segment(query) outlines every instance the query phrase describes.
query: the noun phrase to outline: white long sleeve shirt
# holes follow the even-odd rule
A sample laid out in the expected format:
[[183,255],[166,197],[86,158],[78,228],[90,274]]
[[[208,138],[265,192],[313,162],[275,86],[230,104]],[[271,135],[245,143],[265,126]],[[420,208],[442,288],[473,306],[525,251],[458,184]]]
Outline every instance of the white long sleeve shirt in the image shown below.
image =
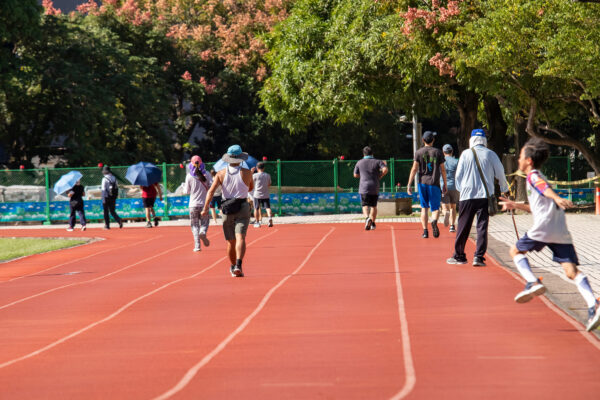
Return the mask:
[[[460,192],[460,200],[479,199],[487,198],[485,188],[481,179],[471,148],[463,151],[460,157],[456,171],[455,180],[456,189]],[[494,178],[498,179],[501,192],[508,192],[508,185],[502,164],[496,153],[482,145],[477,145],[473,147],[477,154],[487,186],[490,195],[494,194]]]

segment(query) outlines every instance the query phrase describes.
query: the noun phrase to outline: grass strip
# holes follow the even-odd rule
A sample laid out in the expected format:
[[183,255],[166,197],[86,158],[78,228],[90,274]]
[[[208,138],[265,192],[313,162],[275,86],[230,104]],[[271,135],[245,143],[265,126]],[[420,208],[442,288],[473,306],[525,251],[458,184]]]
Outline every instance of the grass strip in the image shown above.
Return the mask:
[[61,249],[83,244],[88,242],[88,240],[82,239],[66,239],[44,238],[0,238],[0,262],[4,262],[8,260],[30,255]]

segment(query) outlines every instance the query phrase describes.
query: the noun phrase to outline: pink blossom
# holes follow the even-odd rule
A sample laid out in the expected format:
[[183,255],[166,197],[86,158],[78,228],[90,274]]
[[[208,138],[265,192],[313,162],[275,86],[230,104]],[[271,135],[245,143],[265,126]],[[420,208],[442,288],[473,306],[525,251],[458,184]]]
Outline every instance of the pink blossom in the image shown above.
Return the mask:
[[188,81],[192,79],[192,76],[190,72],[186,70],[181,76],[183,79]]
[[83,14],[93,14],[97,13],[98,8],[98,4],[93,0],[90,0],[86,3],[84,3],[76,7],[77,11]]
[[211,94],[214,93],[218,83],[220,83],[220,79],[216,78],[211,79],[210,83],[208,83],[205,77],[201,77],[199,81],[200,84],[203,85],[207,94]]
[[205,50],[200,53],[200,57],[203,61],[207,61],[210,60],[213,54],[212,50],[208,49],[206,50]]
[[171,61],[167,61],[164,65],[163,67],[163,71],[167,71],[171,65]]
[[45,11],[45,15],[58,15],[62,14],[62,10],[54,8],[54,5],[52,0],[43,0],[42,5],[44,7]]
[[544,14],[544,10],[543,8],[539,10],[537,14],[539,15],[537,16],[542,16]]
[[455,71],[450,63],[450,57],[443,57],[439,52],[429,60],[430,65],[435,66],[439,71],[439,75],[442,76],[447,75],[452,77],[456,75]]

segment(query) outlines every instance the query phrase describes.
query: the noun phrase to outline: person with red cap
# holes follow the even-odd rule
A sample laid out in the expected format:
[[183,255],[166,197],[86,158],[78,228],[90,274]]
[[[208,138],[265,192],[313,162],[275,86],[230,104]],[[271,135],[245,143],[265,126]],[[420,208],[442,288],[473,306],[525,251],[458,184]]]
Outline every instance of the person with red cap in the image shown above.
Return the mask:
[[201,250],[201,241],[207,247],[211,244],[206,235],[209,224],[209,217],[200,215],[205,204],[206,195],[212,183],[212,175],[206,171],[204,164],[199,156],[195,155],[191,159],[184,185],[184,193],[190,195],[189,202],[189,208],[191,224],[191,228],[195,245],[193,251],[197,252]]

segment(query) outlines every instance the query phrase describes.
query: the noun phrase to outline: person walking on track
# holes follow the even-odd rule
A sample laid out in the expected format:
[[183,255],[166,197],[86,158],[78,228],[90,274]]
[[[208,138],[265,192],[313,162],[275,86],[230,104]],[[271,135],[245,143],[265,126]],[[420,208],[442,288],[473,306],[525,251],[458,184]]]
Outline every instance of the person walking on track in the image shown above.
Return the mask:
[[487,149],[487,140],[483,129],[474,129],[471,134],[469,150],[465,150],[460,156],[455,175],[455,184],[460,193],[459,204],[458,230],[456,235],[454,255],[447,260],[447,264],[466,264],[467,260],[464,250],[475,215],[477,215],[477,234],[476,249],[473,260],[473,266],[486,266],[484,256],[487,250],[489,216],[488,203],[488,194],[494,195],[494,178],[498,180],[501,192],[504,193],[508,191],[508,185],[502,164],[496,153],[491,150]]
[[[218,187],[214,195],[210,205],[210,212],[214,222],[216,224],[218,223],[217,218],[217,209],[220,213],[221,208],[222,196],[222,188]],[[210,172],[211,176],[211,182],[213,181],[215,176],[216,176],[216,171],[212,168]]]
[[[427,227],[429,210],[431,208],[432,216],[431,222],[433,237],[439,237],[439,229],[437,225],[442,194],[446,193],[447,178],[444,163],[445,160],[443,152],[433,146],[437,133],[430,131],[425,131],[422,138],[424,146],[415,152],[413,166],[411,170],[407,186],[407,193],[412,196],[411,186],[414,178],[418,171],[419,186],[418,184],[421,212],[421,222],[423,229],[423,238],[429,238]],[[443,185],[440,190],[440,176],[443,176]]]
[[265,172],[265,163],[259,162],[256,167],[257,172],[252,175],[254,186],[254,193],[253,193],[255,213],[255,227],[260,227],[262,219],[262,209],[264,208],[266,211],[268,219],[268,227],[273,227],[272,212],[270,205],[270,200],[269,189],[272,183],[270,174]]
[[230,270],[231,275],[235,277],[244,277],[242,264],[246,249],[245,238],[250,220],[250,207],[247,201],[249,192],[254,188],[251,171],[241,166],[242,162],[248,159],[248,154],[244,152],[239,145],[231,145],[221,159],[230,165],[217,173],[213,182],[207,194],[201,216],[207,216],[210,203],[217,188],[222,186],[223,201],[221,205],[223,216],[223,230],[225,239],[227,243],[227,253],[231,263]]
[[109,212],[119,225],[119,229],[123,227],[123,222],[116,212],[116,202],[118,195],[118,186],[116,178],[112,173],[109,167],[105,165],[102,171],[104,176],[102,180],[101,187],[103,209],[104,223],[105,221],[104,229],[110,229],[110,221]]
[[449,144],[445,144],[442,149],[445,157],[444,167],[446,171],[447,180],[446,184],[447,190],[441,199],[441,204],[444,215],[444,226],[447,227],[450,225],[449,232],[456,232],[455,225],[457,214],[457,210],[456,208],[459,201],[459,193],[456,189],[455,184],[455,176],[458,160],[453,155],[453,147]]
[[523,204],[512,201],[505,197],[499,197],[504,210],[518,209],[533,213],[533,227],[511,247],[510,254],[519,272],[527,282],[524,290],[517,294],[514,300],[518,303],[524,303],[529,301],[534,297],[545,293],[546,288],[532,272],[526,255],[527,251],[540,251],[546,246],[553,252],[553,260],[561,264],[568,278],[574,281],[588,308],[587,332],[596,329],[600,324],[600,307],[586,275],[577,268],[579,264],[577,255],[566,222],[565,209],[573,206],[572,201],[560,197],[552,188],[547,179],[539,170],[549,155],[549,147],[542,139],[532,138],[526,142],[520,153],[518,163],[519,169],[527,175],[527,192],[529,204]]
[[377,206],[379,194],[380,179],[387,174],[388,170],[387,165],[381,160],[374,158],[372,149],[368,146],[363,147],[363,158],[358,161],[354,169],[353,176],[359,179],[359,193],[361,197],[361,203],[363,214],[365,218],[365,230],[372,230],[376,229]]
[[163,197],[161,188],[158,183],[154,183],[148,186],[141,186],[142,194],[142,200],[145,211],[145,215],[147,223],[146,226],[148,228],[152,228],[152,219],[154,222],[154,226],[158,226],[159,220],[154,209],[155,202],[157,195],[161,201]]
[[70,200],[69,203],[70,207],[69,228],[66,230],[72,232],[74,229],[76,218],[75,216],[77,212],[79,215],[81,226],[81,230],[84,231],[86,230],[86,223],[87,223],[85,215],[83,197],[85,192],[83,186],[79,180],[78,180],[74,186],[66,193]]
[[212,175],[206,171],[204,164],[199,156],[195,155],[191,159],[184,185],[184,193],[190,195],[189,202],[189,208],[192,234],[194,239],[194,247],[193,251],[197,252],[201,250],[201,241],[207,247],[211,244],[207,236],[207,232],[210,220],[209,216],[202,216],[201,213],[205,203],[206,195],[212,183]]

